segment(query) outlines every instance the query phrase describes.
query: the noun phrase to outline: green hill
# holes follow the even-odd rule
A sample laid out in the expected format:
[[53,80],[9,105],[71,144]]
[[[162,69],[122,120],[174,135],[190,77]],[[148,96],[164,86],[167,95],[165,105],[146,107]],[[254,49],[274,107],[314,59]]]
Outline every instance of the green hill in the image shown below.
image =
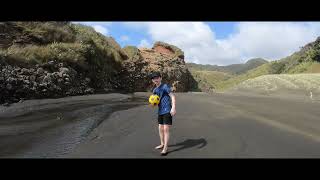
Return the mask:
[[232,87],[233,91],[235,89],[239,91],[253,92],[257,92],[267,94],[272,93],[277,91],[306,92],[313,91],[316,93],[320,93],[319,88],[320,80],[319,73],[320,75],[319,46],[319,41],[315,41],[315,42],[308,45],[301,50],[288,57],[275,61],[269,63],[265,65],[263,70],[263,66],[259,67],[248,72],[245,76],[241,76],[232,78],[225,82],[223,82],[227,84],[224,89]]
[[[262,66],[268,61],[259,58],[249,60],[244,64],[234,64],[226,66],[206,65],[196,64],[192,63],[188,63],[188,67],[191,71],[191,73],[194,77],[194,78],[198,83],[198,87],[203,91],[211,92],[214,91],[222,91],[236,84],[245,80],[249,77],[255,77],[265,73],[266,66]],[[255,71],[248,73],[251,70],[256,69],[254,68],[258,68]]]
[[206,65],[191,63],[187,63],[188,68],[195,71],[216,71],[223,72],[231,74],[242,74],[263,64],[267,63],[269,62],[261,58],[254,58],[256,59],[251,59],[246,62],[247,63],[241,64],[233,64],[225,66],[210,65]]
[[266,63],[268,63],[269,62],[261,58],[254,58],[256,59],[252,59],[248,60],[245,64],[232,64],[225,67],[228,70],[234,74],[242,74],[250,70],[258,67]]
[[212,65],[206,64],[207,65],[192,63],[186,63],[187,66],[189,70],[194,71],[216,71],[230,73],[224,69],[223,66]]
[[[204,76],[206,73],[201,73],[204,75],[202,76],[198,76],[199,83],[204,81],[208,83],[207,87],[215,87],[215,91],[225,91],[247,80],[256,78],[257,77],[270,74],[289,74],[312,73],[320,73],[320,36],[317,40],[304,46],[298,51],[287,57],[274,61],[267,63],[262,59],[256,59],[250,60],[246,63],[246,67],[240,64],[234,65],[224,66],[221,70],[221,68],[217,71],[223,71],[234,75],[226,77],[225,79],[217,78],[215,80],[207,81],[208,77]],[[206,68],[200,65],[196,65],[192,64],[190,68],[197,72],[198,74]],[[218,66],[210,66],[206,69],[214,68],[218,68]],[[211,79],[216,77],[210,76]],[[202,78],[200,82],[199,77]],[[301,76],[295,76],[298,78]]]
[[231,74],[217,71],[198,71],[192,70],[191,73],[195,80],[197,81],[198,85],[197,87],[201,90],[204,91],[208,92],[212,92],[216,90],[221,88],[220,85],[221,82],[226,80],[233,76]]

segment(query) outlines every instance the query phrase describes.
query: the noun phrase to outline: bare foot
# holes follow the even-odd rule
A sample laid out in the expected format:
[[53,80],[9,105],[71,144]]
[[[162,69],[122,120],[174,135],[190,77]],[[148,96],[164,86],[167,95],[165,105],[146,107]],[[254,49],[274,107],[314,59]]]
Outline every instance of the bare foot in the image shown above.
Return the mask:
[[165,146],[164,145],[160,145],[156,147],[154,148],[156,149],[161,149]]
[[166,156],[168,154],[167,149],[168,148],[166,148],[162,150],[161,154],[162,156]]

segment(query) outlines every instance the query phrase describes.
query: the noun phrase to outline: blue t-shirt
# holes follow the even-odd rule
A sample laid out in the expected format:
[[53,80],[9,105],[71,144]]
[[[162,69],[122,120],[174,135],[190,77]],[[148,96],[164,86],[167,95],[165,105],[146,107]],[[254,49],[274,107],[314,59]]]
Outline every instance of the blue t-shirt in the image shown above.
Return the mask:
[[161,115],[168,113],[170,113],[171,109],[171,99],[169,95],[169,94],[171,91],[171,87],[169,85],[165,84],[161,84],[160,86],[153,89],[153,94],[155,94],[159,96],[160,98],[160,102],[158,106],[159,107],[158,114]]

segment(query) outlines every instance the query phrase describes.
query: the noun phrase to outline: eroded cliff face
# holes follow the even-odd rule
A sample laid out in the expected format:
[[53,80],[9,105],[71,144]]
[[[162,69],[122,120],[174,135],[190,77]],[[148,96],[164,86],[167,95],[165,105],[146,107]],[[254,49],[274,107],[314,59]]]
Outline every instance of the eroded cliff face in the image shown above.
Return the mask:
[[183,51],[175,46],[162,42],[156,42],[151,49],[145,48],[137,48],[132,46],[128,46],[122,49],[129,55],[129,59],[123,62],[125,68],[128,72],[130,78],[129,83],[131,87],[135,91],[149,91],[153,85],[151,81],[148,76],[151,72],[158,71],[162,74],[163,82],[170,84],[176,92],[185,92],[189,90],[193,79],[185,64]]

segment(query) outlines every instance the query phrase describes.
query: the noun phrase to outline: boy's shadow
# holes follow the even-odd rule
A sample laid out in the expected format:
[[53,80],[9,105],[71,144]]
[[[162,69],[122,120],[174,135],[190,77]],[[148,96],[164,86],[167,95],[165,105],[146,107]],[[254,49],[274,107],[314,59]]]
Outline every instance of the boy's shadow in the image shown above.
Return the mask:
[[207,141],[203,138],[199,138],[201,139],[188,139],[180,143],[179,143],[172,145],[167,146],[169,147],[182,146],[176,149],[170,150],[169,149],[168,153],[172,153],[173,152],[182,150],[188,148],[194,147],[199,145],[198,149],[202,148],[207,145]]

